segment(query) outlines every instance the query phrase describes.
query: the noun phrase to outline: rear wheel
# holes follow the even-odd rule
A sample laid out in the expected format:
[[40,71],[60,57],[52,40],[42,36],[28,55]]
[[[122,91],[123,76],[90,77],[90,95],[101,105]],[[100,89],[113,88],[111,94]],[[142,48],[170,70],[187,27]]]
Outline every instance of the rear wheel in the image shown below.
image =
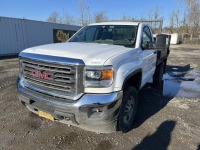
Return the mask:
[[136,113],[137,105],[138,95],[137,91],[134,87],[130,86],[128,87],[124,90],[124,91],[122,103],[120,110],[120,113],[118,119],[118,130],[124,132],[126,132],[130,130],[133,124],[133,121]]

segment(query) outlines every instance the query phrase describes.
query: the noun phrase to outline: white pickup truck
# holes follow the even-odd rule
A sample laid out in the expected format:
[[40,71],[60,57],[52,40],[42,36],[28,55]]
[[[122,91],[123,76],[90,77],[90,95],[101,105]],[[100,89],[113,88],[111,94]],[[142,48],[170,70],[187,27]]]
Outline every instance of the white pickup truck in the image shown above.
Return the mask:
[[138,100],[138,91],[151,79],[153,79],[153,83],[157,84],[161,82],[163,73],[164,72],[169,52],[169,45],[170,37],[166,35],[159,35],[153,39],[152,31],[148,24],[140,22],[116,21],[114,22],[106,22],[93,24],[86,26],[81,29],[65,43],[51,44],[29,48],[23,51],[19,55],[19,77],[17,82],[20,101],[31,111],[42,117],[52,120],[76,126],[91,131],[103,133],[118,131],[126,132],[130,130],[132,126],[136,112]]

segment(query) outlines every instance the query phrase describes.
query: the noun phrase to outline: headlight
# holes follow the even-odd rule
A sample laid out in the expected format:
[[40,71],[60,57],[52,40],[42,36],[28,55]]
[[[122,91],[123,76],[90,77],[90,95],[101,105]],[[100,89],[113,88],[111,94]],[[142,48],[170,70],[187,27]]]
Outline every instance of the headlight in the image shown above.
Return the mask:
[[109,87],[112,83],[113,82],[114,72],[112,66],[108,66],[96,67],[92,66],[94,67],[86,67],[85,72],[85,87]]

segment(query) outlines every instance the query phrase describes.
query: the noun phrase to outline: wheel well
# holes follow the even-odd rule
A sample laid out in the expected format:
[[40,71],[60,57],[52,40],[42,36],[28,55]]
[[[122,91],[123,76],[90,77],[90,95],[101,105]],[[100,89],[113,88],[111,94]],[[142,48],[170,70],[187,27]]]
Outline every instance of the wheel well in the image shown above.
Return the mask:
[[135,90],[139,90],[141,85],[142,75],[142,74],[143,73],[139,72],[137,73],[133,75],[132,75],[126,79],[124,85],[123,84],[123,89],[128,86],[133,86],[137,89]]

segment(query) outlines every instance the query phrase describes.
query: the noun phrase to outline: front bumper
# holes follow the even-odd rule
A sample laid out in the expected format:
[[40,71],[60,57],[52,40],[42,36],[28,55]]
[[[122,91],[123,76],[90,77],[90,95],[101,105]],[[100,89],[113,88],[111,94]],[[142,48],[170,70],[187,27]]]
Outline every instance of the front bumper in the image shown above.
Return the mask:
[[50,114],[54,117],[56,121],[72,125],[77,126],[86,130],[103,133],[108,133],[113,132],[117,130],[117,121],[119,110],[122,100],[122,95],[123,95],[122,91],[105,94],[85,94],[80,98],[72,103],[62,102],[46,98],[39,95],[33,93],[25,89],[18,83],[19,100],[31,111],[37,114],[39,110],[46,112]]

